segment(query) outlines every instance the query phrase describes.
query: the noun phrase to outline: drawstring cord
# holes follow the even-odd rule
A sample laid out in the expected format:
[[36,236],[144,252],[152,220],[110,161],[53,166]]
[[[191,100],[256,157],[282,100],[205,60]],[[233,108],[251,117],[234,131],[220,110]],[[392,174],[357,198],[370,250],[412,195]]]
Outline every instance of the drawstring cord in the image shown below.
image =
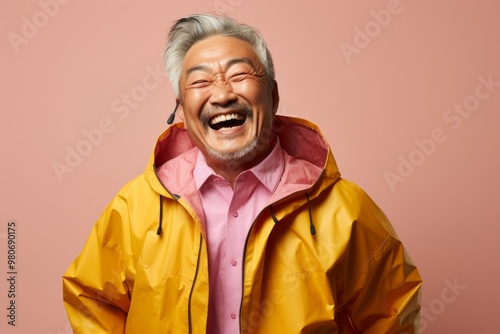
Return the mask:
[[[306,193],[306,197],[307,201],[308,209],[310,224],[310,231],[311,235],[315,235],[316,234],[316,230],[313,222],[312,215],[312,211],[310,202],[309,195],[310,194]],[[279,221],[275,215],[274,212],[273,207],[271,204],[269,207],[271,216],[274,223],[278,225]]]
[[279,222],[279,221],[275,215],[273,209],[272,205],[270,205],[270,210],[271,216],[275,224],[278,224]]
[[316,234],[316,230],[314,224],[313,225],[312,213],[311,206],[309,198],[309,194],[307,192],[306,195],[307,201],[309,214],[310,224],[310,231],[311,235],[315,235]]
[[162,201],[163,197],[164,196],[160,195],[160,201],[159,218],[159,225],[157,231],[157,235],[161,235],[162,231],[162,226],[163,214]]

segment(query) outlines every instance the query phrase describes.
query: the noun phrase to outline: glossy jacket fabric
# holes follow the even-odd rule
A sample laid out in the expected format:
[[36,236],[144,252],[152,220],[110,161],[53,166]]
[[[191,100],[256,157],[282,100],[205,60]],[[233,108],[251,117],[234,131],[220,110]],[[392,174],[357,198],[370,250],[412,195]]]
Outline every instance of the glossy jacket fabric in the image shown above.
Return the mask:
[[[295,170],[292,162],[286,169],[278,189],[283,195],[257,217],[246,240],[243,270],[243,298],[240,311],[241,333],[416,333],[420,303],[421,278],[385,215],[359,187],[341,177],[328,145],[316,126],[305,120],[276,115],[273,131],[279,136],[282,147],[294,158],[307,160],[322,169],[319,178],[308,172]],[[205,333],[209,293],[207,254],[201,205],[192,178],[193,161],[172,160],[193,147],[182,124],[173,124],[159,139],[145,173],[128,183],[107,207],[93,229],[81,253],[71,265],[63,277],[65,306],[75,333]],[[172,189],[165,188],[155,173],[156,167],[168,161],[172,162]]]

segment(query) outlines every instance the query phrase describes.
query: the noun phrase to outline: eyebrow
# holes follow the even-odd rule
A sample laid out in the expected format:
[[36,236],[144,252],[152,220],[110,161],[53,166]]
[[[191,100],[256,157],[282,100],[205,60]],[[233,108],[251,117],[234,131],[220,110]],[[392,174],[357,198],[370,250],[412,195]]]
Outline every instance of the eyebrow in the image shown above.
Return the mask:
[[253,63],[250,59],[245,57],[240,57],[242,58],[237,58],[231,59],[227,62],[225,68],[226,70],[232,66],[239,63],[246,63],[253,67],[254,69],[255,67]]
[[[234,58],[227,61],[224,67],[224,71],[228,69],[232,66],[239,63],[246,63],[255,68],[255,67],[252,61],[248,58],[244,57],[239,57],[241,58]],[[197,65],[190,68],[186,71],[186,77],[187,77],[192,73],[196,71],[210,72],[211,69],[206,65],[200,64],[202,65]]]

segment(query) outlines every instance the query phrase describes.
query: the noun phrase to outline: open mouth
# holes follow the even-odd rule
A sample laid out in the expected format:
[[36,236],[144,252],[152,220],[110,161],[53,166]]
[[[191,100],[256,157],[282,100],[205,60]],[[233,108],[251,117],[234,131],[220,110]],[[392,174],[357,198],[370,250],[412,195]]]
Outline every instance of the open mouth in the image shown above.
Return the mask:
[[247,116],[242,114],[236,113],[233,113],[225,115],[219,115],[214,117],[209,120],[209,127],[215,130],[227,129],[240,126],[244,124],[246,120]]

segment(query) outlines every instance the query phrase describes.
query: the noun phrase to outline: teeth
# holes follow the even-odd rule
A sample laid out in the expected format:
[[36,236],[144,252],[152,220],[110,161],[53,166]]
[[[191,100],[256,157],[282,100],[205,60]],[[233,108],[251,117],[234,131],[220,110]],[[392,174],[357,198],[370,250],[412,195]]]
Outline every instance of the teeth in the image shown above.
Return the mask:
[[231,119],[241,120],[245,117],[244,116],[240,114],[232,113],[233,114],[224,115],[220,115],[215,117],[210,120],[210,125],[214,125],[224,121],[233,120]]

